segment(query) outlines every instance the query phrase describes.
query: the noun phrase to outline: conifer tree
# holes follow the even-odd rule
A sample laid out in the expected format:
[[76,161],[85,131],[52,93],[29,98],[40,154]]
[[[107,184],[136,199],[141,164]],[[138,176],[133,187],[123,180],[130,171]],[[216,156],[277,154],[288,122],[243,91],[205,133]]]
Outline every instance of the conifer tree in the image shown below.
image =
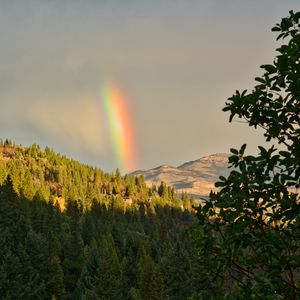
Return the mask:
[[22,185],[22,193],[24,197],[30,200],[32,200],[34,196],[36,191],[35,190],[33,179],[31,174],[29,170],[26,170],[23,180]]
[[139,281],[138,279],[139,287],[139,292],[141,299],[150,300],[161,300],[165,299],[165,287],[162,275],[158,267],[148,254],[140,259],[139,266]]
[[61,262],[58,256],[53,256],[50,260],[49,273],[47,285],[48,295],[50,294],[53,298],[53,295],[57,300],[61,300],[65,298],[65,297],[64,276],[63,271],[61,264]]
[[122,292],[120,288],[120,264],[112,238],[108,236],[106,237],[102,237],[100,246],[98,247],[95,241],[92,242],[92,247],[89,251],[88,260],[84,267],[76,289],[76,297],[82,297],[84,294],[86,299],[90,294],[99,299],[120,299]]
[[84,261],[83,246],[83,242],[81,234],[81,223],[80,219],[82,214],[82,209],[80,205],[77,201],[72,202],[70,201],[67,208],[67,212],[70,218],[70,231],[65,244],[64,249],[64,259],[63,264],[66,292],[70,294],[74,291],[83,266]]
[[120,264],[116,249],[113,240],[111,236],[108,236],[103,238],[101,245],[100,252],[100,262],[99,269],[100,277],[96,287],[97,293],[101,299],[120,299],[121,294],[120,285]]
[[190,276],[191,272],[190,271],[191,267],[188,255],[180,246],[178,242],[169,250],[169,254],[165,257],[164,270],[164,276],[167,288],[167,293],[170,299],[177,300],[186,299],[190,294],[190,284],[191,280]]
[[4,183],[7,176],[7,171],[5,165],[1,160],[1,153],[0,156],[0,185],[2,185]]

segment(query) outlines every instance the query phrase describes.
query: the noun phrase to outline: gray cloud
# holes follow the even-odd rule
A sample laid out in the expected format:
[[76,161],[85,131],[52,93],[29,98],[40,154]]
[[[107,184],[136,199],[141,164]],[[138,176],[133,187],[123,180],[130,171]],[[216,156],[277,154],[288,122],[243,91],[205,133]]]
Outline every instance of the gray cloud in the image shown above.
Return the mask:
[[240,124],[228,125],[226,115],[220,111],[226,99],[237,89],[252,88],[254,77],[260,74],[259,65],[272,61],[276,45],[270,28],[292,9],[300,9],[299,1],[287,0],[246,1],[228,0],[200,1],[192,0],[140,1],[134,0],[122,1],[22,1],[11,0],[0,2],[0,34],[1,38],[0,59],[0,134],[14,138],[18,142],[46,144],[86,162],[104,167],[109,170],[116,167],[102,112],[96,104],[99,99],[101,84],[107,80],[113,80],[126,88],[136,128],[140,167],[144,168],[163,163],[176,164],[214,152],[226,152],[231,147],[249,141],[252,152],[263,140],[258,133]]
[[50,135],[60,140],[61,143],[66,144],[72,147],[79,147],[82,149],[101,155],[106,150],[105,148],[103,127],[104,121],[95,101],[87,96],[82,95],[80,100],[65,101],[57,102],[44,100],[31,106],[28,106],[24,112],[24,117],[27,123],[37,128],[46,135]]

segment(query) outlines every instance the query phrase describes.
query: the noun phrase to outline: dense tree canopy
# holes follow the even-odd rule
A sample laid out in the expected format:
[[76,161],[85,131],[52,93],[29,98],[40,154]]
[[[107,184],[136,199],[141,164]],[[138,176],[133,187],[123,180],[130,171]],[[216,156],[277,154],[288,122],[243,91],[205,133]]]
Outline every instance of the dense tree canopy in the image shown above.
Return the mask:
[[[193,273],[189,267],[193,258],[188,253],[193,253],[191,240],[187,229],[196,222],[192,206],[193,202],[186,194],[181,201],[174,190],[162,184],[167,193],[161,196],[154,187],[147,187],[143,177],[122,176],[118,170],[113,174],[107,174],[98,169],[86,166],[55,153],[47,147],[43,152],[36,144],[28,148],[14,145],[11,141],[0,144],[0,244],[1,248],[0,265],[0,299],[57,299],[167,299],[176,299],[183,294],[187,297],[198,290],[196,286],[191,290],[178,291],[177,287],[182,286]],[[169,281],[169,273],[176,269],[176,254],[173,249],[175,243],[180,259],[180,276],[174,276]]]
[[228,160],[233,169],[228,178],[221,177],[216,186],[221,188],[219,192],[211,194],[210,199],[199,212],[199,218],[203,222],[201,242],[202,263],[213,262],[208,273],[217,280],[224,298],[232,299],[242,297],[260,299],[298,299],[300,292],[300,206],[298,189],[300,182],[300,23],[300,12],[296,13],[290,10],[290,15],[282,20],[272,30],[279,33],[278,38],[287,41],[276,50],[278,54],[272,63],[260,66],[264,71],[263,76],[255,78],[258,83],[251,92],[245,91],[241,92],[237,91],[226,103],[225,111],[230,111],[230,122],[236,117],[244,119],[251,126],[262,128],[267,141],[276,143],[267,149],[260,146],[258,156],[245,155],[246,144],[239,150],[231,149],[232,155]]

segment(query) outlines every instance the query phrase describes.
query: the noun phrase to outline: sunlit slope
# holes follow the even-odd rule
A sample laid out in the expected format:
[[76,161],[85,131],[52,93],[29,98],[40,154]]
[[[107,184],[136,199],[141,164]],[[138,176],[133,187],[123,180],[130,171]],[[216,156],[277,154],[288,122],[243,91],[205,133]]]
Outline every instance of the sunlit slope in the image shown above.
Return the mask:
[[185,195],[184,201],[179,197],[174,188],[165,185],[151,188],[147,186],[142,176],[122,176],[118,168],[114,173],[105,173],[100,169],[83,164],[53,151],[47,147],[44,151],[37,145],[33,145],[29,147],[18,146],[9,141],[2,142],[0,138],[0,186],[5,183],[7,178],[9,177],[17,194],[28,200],[37,199],[58,204],[63,211],[69,201],[79,201],[86,210],[96,201],[109,206],[117,206],[123,211],[130,206],[130,210],[138,210],[141,205],[151,206],[153,210],[156,205],[191,209],[190,203],[191,199]]
[[165,165],[148,170],[140,170],[131,174],[136,175],[143,175],[147,184],[150,185],[154,184],[159,185],[161,181],[165,182],[167,185],[171,185],[179,192],[185,192],[197,198],[208,196],[211,190],[215,190],[214,184],[220,176],[227,176],[231,170],[228,167],[228,154],[223,153],[219,153],[203,157],[197,160],[188,162],[176,167]]

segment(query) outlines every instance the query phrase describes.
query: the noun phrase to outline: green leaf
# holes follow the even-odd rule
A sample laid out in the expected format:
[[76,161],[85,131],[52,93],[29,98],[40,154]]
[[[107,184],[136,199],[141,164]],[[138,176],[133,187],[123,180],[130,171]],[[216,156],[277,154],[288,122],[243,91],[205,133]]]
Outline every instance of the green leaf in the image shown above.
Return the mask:
[[285,33],[281,33],[281,35],[280,33],[276,39],[277,40],[281,39],[280,38],[284,37]]
[[264,147],[260,146],[258,146],[258,147],[260,151],[262,156],[265,157],[266,157],[268,153],[266,149]]
[[231,113],[229,120],[230,124],[231,123],[233,118],[235,115],[235,113]]
[[281,22],[281,27],[283,31],[285,31],[289,29],[289,28],[293,26],[293,22],[289,19],[287,18],[283,18]]
[[285,86],[285,77],[283,76],[279,76],[276,81],[277,85],[284,88]]
[[216,182],[215,185],[215,187],[222,187],[226,186],[226,183],[224,182]]
[[281,28],[278,26],[276,26],[272,28],[272,31],[281,31]]
[[299,22],[300,16],[300,12],[296,12],[298,13],[295,13],[293,19],[295,22]]
[[243,144],[239,152],[240,155],[243,155],[245,151],[247,144]]
[[264,69],[270,74],[272,74],[277,72],[277,68],[275,66],[271,65],[263,65],[260,67]]
[[226,178],[223,176],[219,176],[219,179],[224,182],[226,181]]
[[236,155],[240,154],[238,153],[240,152],[236,149],[232,148],[231,147],[230,152]]
[[265,84],[266,82],[263,78],[257,77],[256,76],[255,80],[261,83]]
[[279,154],[282,156],[287,158],[291,156],[290,152],[284,151],[279,151]]

